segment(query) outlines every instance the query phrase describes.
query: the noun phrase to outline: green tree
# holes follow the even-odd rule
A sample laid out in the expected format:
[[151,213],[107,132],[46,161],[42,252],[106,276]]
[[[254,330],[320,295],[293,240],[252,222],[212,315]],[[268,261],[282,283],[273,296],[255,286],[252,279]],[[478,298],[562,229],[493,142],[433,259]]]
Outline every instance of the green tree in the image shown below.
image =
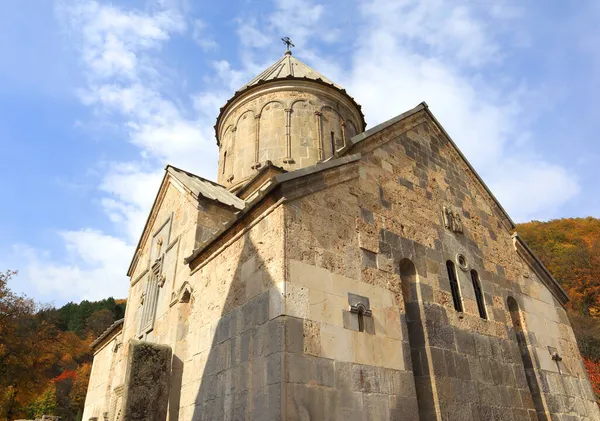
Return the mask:
[[56,388],[54,384],[51,384],[42,394],[29,405],[28,410],[30,416],[35,417],[40,417],[43,415],[53,415],[57,413],[58,407],[56,399]]

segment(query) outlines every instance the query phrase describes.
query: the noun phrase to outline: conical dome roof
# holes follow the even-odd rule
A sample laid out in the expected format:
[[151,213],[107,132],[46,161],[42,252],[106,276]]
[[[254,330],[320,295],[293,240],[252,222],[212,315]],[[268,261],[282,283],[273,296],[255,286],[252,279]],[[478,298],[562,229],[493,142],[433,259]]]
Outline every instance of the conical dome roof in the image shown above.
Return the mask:
[[353,103],[360,113],[362,121],[362,127],[365,128],[366,124],[360,105],[347,93],[345,89],[330,80],[306,64],[294,57],[289,49],[287,50],[282,58],[270,66],[260,74],[238,90],[235,93],[220,110],[215,127],[217,133],[220,120],[228,106],[243,94],[258,86],[283,80],[307,80],[311,81],[334,88],[340,92],[345,96]]
[[333,82],[303,62],[293,57],[292,53],[288,50],[283,57],[241,88],[240,91],[259,84],[265,82],[279,79],[292,78],[310,79],[315,81],[319,81],[335,87],[341,90],[344,89]]

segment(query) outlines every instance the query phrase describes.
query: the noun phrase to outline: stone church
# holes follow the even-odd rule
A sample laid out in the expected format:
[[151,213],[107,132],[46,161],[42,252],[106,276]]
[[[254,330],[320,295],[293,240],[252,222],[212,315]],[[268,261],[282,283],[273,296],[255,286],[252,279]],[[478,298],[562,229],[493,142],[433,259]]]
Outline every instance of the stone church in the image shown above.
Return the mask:
[[217,184],[169,164],[129,268],[130,287],[125,318],[112,325],[93,343],[94,359],[83,419],[102,421],[184,421],[199,420],[356,421],[600,420],[596,397],[588,381],[565,308],[568,296],[514,230],[514,223],[424,102],[368,131],[360,105],[342,88],[287,52],[283,57],[235,93],[220,111],[215,128],[219,154]]

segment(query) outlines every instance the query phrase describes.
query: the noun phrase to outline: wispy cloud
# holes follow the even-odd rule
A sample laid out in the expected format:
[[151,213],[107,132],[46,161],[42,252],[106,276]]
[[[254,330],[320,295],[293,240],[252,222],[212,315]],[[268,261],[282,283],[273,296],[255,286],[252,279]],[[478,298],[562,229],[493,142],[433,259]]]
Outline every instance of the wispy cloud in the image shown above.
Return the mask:
[[[576,195],[579,189],[577,179],[561,166],[547,162],[532,144],[526,98],[533,93],[518,80],[514,81],[499,72],[496,64],[503,59],[504,53],[498,41],[503,25],[493,25],[494,20],[519,18],[517,12],[500,16],[488,14],[487,10],[468,2],[446,2],[438,0],[393,2],[376,1],[364,6],[362,10],[366,19],[365,36],[361,41],[354,57],[354,66],[349,78],[349,90],[362,101],[369,120],[377,122],[391,117],[425,99],[439,119],[516,220],[551,217],[556,209]],[[430,46],[431,50],[421,48],[423,44]]]
[[[521,80],[514,80],[502,72],[502,64],[507,54],[502,44],[512,41],[510,30],[524,13],[517,2],[504,0],[492,7],[486,2],[431,0],[371,0],[360,4],[354,25],[358,30],[352,40],[347,37],[340,42],[353,44],[349,66],[315,50],[300,49],[298,53],[309,59],[329,77],[343,85],[363,106],[367,121],[373,125],[393,117],[423,101],[427,103],[507,209],[516,220],[543,219],[554,216],[558,208],[578,194],[580,188],[577,178],[560,165],[547,161],[536,147],[529,125],[534,116],[528,105],[539,94]],[[323,33],[323,28],[331,24],[331,13],[342,6],[338,2],[319,5],[310,0],[275,1],[277,8],[271,15],[265,17],[261,37],[272,38],[282,26],[267,23],[285,22],[284,16],[299,16],[290,10],[309,10],[313,14],[303,21],[294,37],[304,38]],[[521,33],[513,42],[522,48]]]
[[[535,146],[530,128],[531,112],[526,106],[536,87],[501,72],[512,41],[522,49],[528,36],[522,29],[514,39],[511,30],[525,15],[518,2],[511,0],[488,2],[432,0],[369,0],[350,7],[348,1],[278,0],[262,4],[270,9],[240,8],[236,31],[241,49],[235,58],[216,44],[212,23],[198,16],[187,17],[177,8],[177,1],[152,0],[145,11],[121,7],[97,0],[58,0],[56,11],[69,43],[77,53],[86,82],[77,93],[83,105],[95,111],[95,116],[115,126],[138,154],[104,163],[101,183],[97,186],[98,201],[110,224],[98,224],[106,230],[91,227],[57,233],[64,246],[65,260],[36,248],[20,245],[18,251],[29,262],[20,276],[44,293],[70,298],[124,295],[127,290],[126,270],[158,186],[165,163],[172,163],[211,178],[215,173],[217,160],[212,127],[220,106],[237,89],[277,58],[269,55],[280,36],[290,35],[299,47],[297,55],[343,86],[362,104],[370,125],[385,121],[425,100],[515,219],[549,218],[580,191],[579,181],[563,167],[548,160]],[[199,46],[201,50],[227,58],[213,61],[202,76],[203,89],[188,92],[177,69],[170,66],[165,58],[173,42],[184,38]]]
[[218,44],[215,40],[210,34],[208,25],[203,21],[199,19],[196,19],[193,24],[193,31],[192,36],[194,40],[204,51],[213,51],[218,49]]
[[[99,118],[119,120],[126,139],[138,148],[140,155],[125,162],[111,162],[104,166],[107,170],[98,189],[101,206],[119,234],[115,236],[90,228],[74,231],[60,232],[68,257],[62,264],[53,263],[54,257],[47,252],[26,246],[18,246],[21,253],[28,262],[22,277],[39,287],[42,293],[52,293],[67,297],[99,298],[112,294],[124,296],[127,290],[126,270],[158,186],[165,163],[173,163],[209,176],[213,174],[216,163],[206,157],[213,155],[214,142],[208,113],[199,113],[194,106],[194,95],[189,95],[186,108],[184,98],[174,99],[168,92],[174,83],[160,54],[174,36],[183,35],[189,26],[182,14],[175,8],[165,6],[167,2],[156,2],[151,13],[122,8],[92,0],[64,0],[57,3],[56,12],[65,29],[71,44],[78,53],[87,84],[79,92],[82,103],[100,113]],[[199,38],[200,21],[195,21],[194,33],[198,42],[208,42],[209,38]],[[41,288],[41,282],[52,287]]]

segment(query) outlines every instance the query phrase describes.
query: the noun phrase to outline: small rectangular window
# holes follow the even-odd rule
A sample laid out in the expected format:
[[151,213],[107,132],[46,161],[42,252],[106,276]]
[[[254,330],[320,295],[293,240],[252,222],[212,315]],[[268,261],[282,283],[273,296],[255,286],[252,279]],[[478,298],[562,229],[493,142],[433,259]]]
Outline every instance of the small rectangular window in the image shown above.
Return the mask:
[[459,286],[454,264],[452,261],[448,260],[446,264],[449,278],[451,291],[455,310],[459,312],[463,312],[462,301],[461,299]]
[[364,332],[365,329],[364,324],[364,316],[362,312],[359,312],[357,316],[358,316],[358,326],[359,332]]
[[487,319],[487,316],[482,292],[478,274],[475,270],[471,270],[471,277],[474,290],[478,308],[479,314],[482,319]]

